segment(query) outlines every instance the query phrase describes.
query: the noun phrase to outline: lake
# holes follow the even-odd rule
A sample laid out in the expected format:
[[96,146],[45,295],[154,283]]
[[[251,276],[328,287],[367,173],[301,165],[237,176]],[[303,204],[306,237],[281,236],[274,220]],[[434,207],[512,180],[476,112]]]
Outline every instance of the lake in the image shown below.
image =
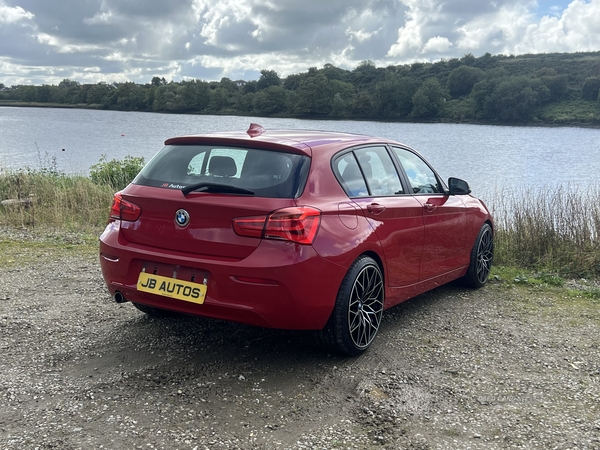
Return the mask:
[[146,161],[160,149],[167,138],[179,135],[231,130],[246,129],[251,122],[258,122],[266,128],[292,128],[330,130],[360,133],[394,139],[412,147],[422,153],[443,177],[455,176],[467,180],[475,193],[492,189],[523,186],[550,187],[565,185],[584,187],[596,182],[600,169],[600,129],[565,127],[522,127],[451,124],[429,124],[281,119],[251,117],[166,114],[69,109],[0,107],[0,169],[10,169],[51,167],[54,160],[58,169],[70,174],[87,174],[91,165],[97,163],[104,154],[109,159],[121,159],[128,155],[145,157]]

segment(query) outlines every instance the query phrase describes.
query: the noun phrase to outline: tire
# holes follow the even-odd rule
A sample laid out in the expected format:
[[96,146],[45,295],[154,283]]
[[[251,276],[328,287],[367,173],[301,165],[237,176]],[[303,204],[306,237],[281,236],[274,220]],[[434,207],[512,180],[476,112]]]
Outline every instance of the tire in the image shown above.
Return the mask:
[[333,311],[325,327],[316,333],[317,340],[320,345],[333,352],[351,356],[359,355],[371,345],[380,327],[384,302],[384,285],[382,272],[377,263],[371,257],[363,256],[355,261],[349,269],[343,280],[338,293]]
[[133,305],[140,311],[152,317],[162,318],[167,317],[175,317],[179,315],[178,313],[171,311],[158,308],[143,304],[132,302]]
[[469,287],[476,288],[480,288],[484,286],[488,280],[493,260],[494,247],[493,236],[493,232],[491,226],[486,222],[480,230],[477,237],[470,254],[470,263],[466,274],[463,279],[465,284]]

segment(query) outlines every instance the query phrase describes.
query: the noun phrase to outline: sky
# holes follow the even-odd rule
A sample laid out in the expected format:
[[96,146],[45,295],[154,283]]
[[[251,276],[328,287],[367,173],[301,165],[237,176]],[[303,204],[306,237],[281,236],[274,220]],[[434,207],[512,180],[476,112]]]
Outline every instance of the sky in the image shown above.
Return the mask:
[[379,67],[460,58],[469,53],[477,57],[486,53],[512,55],[536,53],[598,51],[600,47],[600,0],[197,0],[0,0],[0,83],[7,86],[19,84],[57,84],[64,79],[86,83],[135,81],[148,84],[155,75],[174,82],[186,79],[219,80],[224,77],[234,80],[254,80],[260,78],[260,70],[274,70],[282,77],[329,64],[351,70],[367,59]]

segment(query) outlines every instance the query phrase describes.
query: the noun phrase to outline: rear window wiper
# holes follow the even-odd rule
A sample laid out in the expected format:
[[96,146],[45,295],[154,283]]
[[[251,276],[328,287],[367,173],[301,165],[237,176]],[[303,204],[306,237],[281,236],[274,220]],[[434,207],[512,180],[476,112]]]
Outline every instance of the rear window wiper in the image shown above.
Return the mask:
[[187,195],[191,192],[200,192],[223,193],[241,194],[248,195],[255,195],[255,192],[247,189],[242,188],[229,185],[215,183],[202,182],[194,184],[181,189],[182,195]]

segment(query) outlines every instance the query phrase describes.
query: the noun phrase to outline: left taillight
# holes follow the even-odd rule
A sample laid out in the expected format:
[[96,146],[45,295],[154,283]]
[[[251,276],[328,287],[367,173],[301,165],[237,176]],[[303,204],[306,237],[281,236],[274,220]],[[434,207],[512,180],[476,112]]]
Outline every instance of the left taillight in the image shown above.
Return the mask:
[[320,225],[321,217],[321,211],[315,208],[309,207],[292,207],[277,210],[268,215],[264,216],[245,217],[233,219],[233,226],[235,233],[241,236],[290,241],[301,244],[312,244],[315,238]]
[[115,220],[136,221],[139,217],[141,213],[141,208],[137,205],[128,201],[123,199],[121,192],[116,192],[114,196],[113,202],[110,213],[110,220]]

